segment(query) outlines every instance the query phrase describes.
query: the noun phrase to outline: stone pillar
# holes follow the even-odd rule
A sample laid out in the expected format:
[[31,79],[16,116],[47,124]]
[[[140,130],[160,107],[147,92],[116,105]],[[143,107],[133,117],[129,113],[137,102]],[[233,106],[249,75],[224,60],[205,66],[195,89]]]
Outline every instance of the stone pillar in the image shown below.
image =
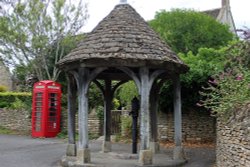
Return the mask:
[[174,159],[178,160],[182,160],[186,158],[184,158],[184,153],[182,145],[182,122],[181,105],[181,91],[180,80],[179,75],[175,77],[174,80],[173,85],[174,83],[174,127],[175,131],[174,138],[175,142],[174,155],[173,154]]
[[140,76],[141,80],[140,87],[140,137],[141,141],[140,146],[139,163],[142,165],[151,165],[152,163],[152,152],[149,147],[150,137],[149,129],[150,129],[149,118],[150,120],[149,109],[149,98],[151,86],[149,81],[150,81],[149,73],[149,69],[145,67],[141,68],[140,69]]
[[111,117],[111,113],[112,97],[113,99],[112,93],[112,89],[111,80],[105,80],[104,98],[105,101],[104,106],[104,139],[102,147],[102,151],[105,152],[110,152],[111,150]]
[[73,77],[72,77],[69,73],[67,77],[68,83],[68,94],[67,98],[68,102],[68,143],[66,153],[67,156],[76,156],[76,151],[75,134],[75,130],[76,132],[75,126],[75,122],[76,104],[76,90],[77,90],[75,81]]

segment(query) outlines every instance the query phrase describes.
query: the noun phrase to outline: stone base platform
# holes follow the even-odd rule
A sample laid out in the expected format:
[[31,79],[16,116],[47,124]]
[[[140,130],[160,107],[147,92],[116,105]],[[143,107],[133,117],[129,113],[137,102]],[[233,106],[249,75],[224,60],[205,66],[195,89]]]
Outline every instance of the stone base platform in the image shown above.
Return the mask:
[[[66,167],[142,167],[139,163],[139,158],[138,154],[118,153],[112,152],[108,153],[96,152],[91,152],[91,163],[85,164],[79,164],[79,162],[76,157],[64,156],[61,160],[61,166]],[[144,166],[151,167],[180,167],[188,161],[184,160],[174,160],[167,155],[168,154],[161,153],[159,154],[155,154],[153,157],[153,164],[151,165],[146,165]]]

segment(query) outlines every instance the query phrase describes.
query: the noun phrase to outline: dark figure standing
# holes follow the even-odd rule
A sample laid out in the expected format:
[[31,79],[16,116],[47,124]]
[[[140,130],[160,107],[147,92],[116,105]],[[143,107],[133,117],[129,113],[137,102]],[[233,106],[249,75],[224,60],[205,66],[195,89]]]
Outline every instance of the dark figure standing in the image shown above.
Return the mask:
[[131,109],[130,116],[131,114],[133,119],[132,124],[132,153],[135,154],[137,153],[137,126],[138,112],[140,107],[139,104],[139,100],[135,97],[134,97],[131,102]]

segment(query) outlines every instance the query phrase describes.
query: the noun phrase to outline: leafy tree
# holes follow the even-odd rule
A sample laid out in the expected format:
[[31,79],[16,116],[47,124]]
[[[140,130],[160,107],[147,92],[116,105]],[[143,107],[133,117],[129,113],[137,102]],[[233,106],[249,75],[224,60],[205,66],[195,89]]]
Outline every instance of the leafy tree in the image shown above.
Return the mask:
[[[12,69],[13,76],[15,79],[17,86],[17,90],[20,91],[30,91],[34,83],[38,81],[38,79],[32,72],[32,61],[31,63],[25,64],[17,64],[13,70]],[[85,37],[82,35],[76,35],[78,36],[69,37],[62,39],[61,44],[62,46],[60,47],[64,49],[64,54],[63,56],[68,54],[72,49],[76,47],[77,43],[82,39]],[[54,49],[51,53],[51,55],[49,56],[47,61],[49,69],[49,72],[53,72],[54,66],[55,66],[54,62],[55,62],[56,49]],[[66,91],[67,86],[66,85],[66,80],[65,75],[66,74],[62,73],[58,76],[57,81],[62,85],[63,91],[63,92]],[[56,46],[52,46],[55,48],[56,48]]]
[[[97,86],[93,82],[90,84],[89,93],[89,106],[91,109],[94,108],[99,108],[97,107],[102,106],[103,108],[104,103],[103,96],[101,92]],[[103,112],[103,109],[102,110]]]
[[182,85],[182,94],[183,100],[185,107],[190,106],[194,107],[199,100],[200,100],[200,96],[199,93],[204,85],[207,85],[207,81],[209,80],[211,76],[216,74],[224,70],[224,67],[227,61],[227,51],[230,45],[226,46],[219,49],[207,48],[201,48],[199,49],[197,54],[195,55],[191,52],[190,52],[186,54],[179,54],[179,55],[184,62],[189,65],[190,69],[186,74],[182,75],[181,79]]
[[196,82],[197,84],[201,84],[207,81],[209,77],[223,70],[225,64],[227,59],[226,52],[227,48],[229,47],[223,47],[219,49],[209,48],[201,48],[199,49],[197,54],[193,54],[192,52],[188,52],[187,54],[180,53],[179,56],[190,68],[190,69],[187,73],[182,76],[182,81],[186,86],[188,85],[192,85],[193,82]]
[[[218,22],[213,18],[203,13],[185,9],[173,9],[171,12],[163,11],[156,13],[155,17],[156,18],[149,22],[150,26],[158,33],[165,42],[169,44],[172,49],[179,54],[179,56],[190,68],[189,72],[181,76],[183,107],[195,107],[196,102],[198,102],[200,98],[199,92],[203,86],[207,84],[207,80],[213,75],[220,71],[223,71],[227,59],[226,56],[226,51],[229,46],[226,46],[234,39],[234,35],[229,31],[229,27]],[[165,83],[160,93],[161,98],[160,101],[160,105],[163,111],[172,108],[172,103],[173,95],[171,90],[173,89],[171,81],[167,83]]]
[[[186,53],[188,54],[180,53],[179,56],[185,63],[189,65],[190,69],[187,73],[181,76],[182,94],[183,107],[195,107],[195,105],[200,99],[199,91],[201,91],[203,86],[208,84],[207,82],[211,76],[223,71],[228,59],[227,51],[233,44],[230,45],[223,47],[219,49],[207,48],[200,48],[197,54],[194,54],[191,52]],[[171,82],[166,82],[163,86],[160,93],[161,98],[160,100],[160,104],[162,111],[166,111],[168,109],[173,107],[172,104],[173,95],[172,90],[173,90],[173,86]]]
[[20,64],[16,65],[13,71],[12,71],[16,84],[16,89],[19,91],[30,91],[31,88],[28,84],[27,86],[26,79],[27,81],[27,76],[31,76],[32,68],[30,64],[26,65],[18,65]]
[[60,73],[58,69],[55,65],[65,54],[66,51],[65,46],[70,45],[72,41],[70,37],[75,35],[84,24],[88,16],[87,13],[86,5],[80,0],[77,5],[71,4],[71,1],[63,0],[52,0],[54,1],[46,0],[32,0],[28,1],[22,0],[17,1],[13,1],[9,7],[9,10],[1,13],[3,15],[0,19],[0,49],[1,57],[8,63],[14,66],[19,65],[23,66],[27,65],[31,65],[34,72],[39,80],[46,79],[56,80]]
[[173,9],[172,11],[168,12],[164,10],[156,13],[155,18],[149,22],[150,26],[157,32],[158,32],[162,39],[166,41],[175,52],[180,53],[178,52],[187,53],[191,50],[194,54],[198,53],[198,49],[202,47],[213,48],[218,48],[227,44],[227,42],[233,40],[233,34],[229,31],[229,27],[218,22],[213,18],[203,13],[190,10]]
[[122,105],[129,106],[131,103],[132,99],[136,96],[138,96],[138,91],[136,86],[134,82],[132,81],[130,81],[126,83],[121,86],[117,91],[117,97],[120,101]]

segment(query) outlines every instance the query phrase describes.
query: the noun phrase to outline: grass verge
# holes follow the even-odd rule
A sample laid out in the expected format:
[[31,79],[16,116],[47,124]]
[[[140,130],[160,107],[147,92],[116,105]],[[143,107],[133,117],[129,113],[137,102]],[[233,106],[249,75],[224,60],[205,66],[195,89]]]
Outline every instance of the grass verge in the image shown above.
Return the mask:
[[16,134],[16,132],[14,131],[1,126],[0,127],[0,134]]

